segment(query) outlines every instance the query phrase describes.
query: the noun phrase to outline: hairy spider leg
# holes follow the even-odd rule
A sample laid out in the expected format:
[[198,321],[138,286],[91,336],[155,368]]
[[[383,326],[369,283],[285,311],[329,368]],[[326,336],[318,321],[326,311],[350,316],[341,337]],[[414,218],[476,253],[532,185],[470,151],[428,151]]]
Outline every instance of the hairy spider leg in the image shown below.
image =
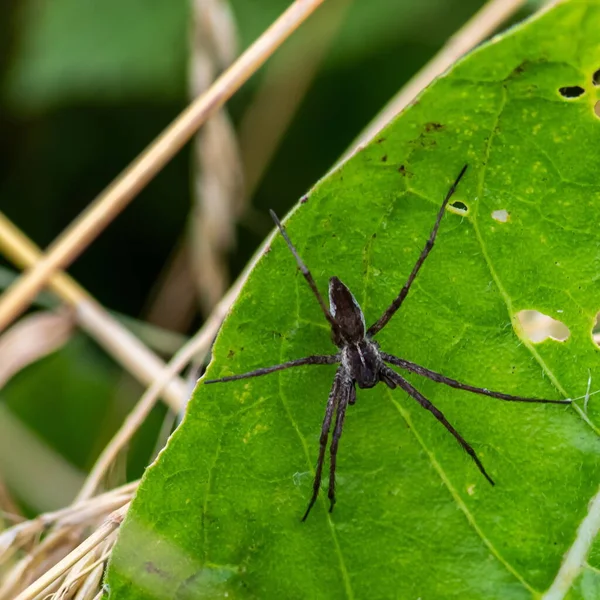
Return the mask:
[[320,437],[320,445],[313,486],[313,492],[307,508],[301,520],[304,522],[307,518],[319,494],[322,477],[322,472],[327,443],[333,415],[335,409],[338,404],[340,393],[340,387],[344,373],[344,369],[341,365],[337,370],[327,403],[325,415],[322,425]]
[[356,391],[354,383],[350,377],[344,375],[341,385],[342,390],[338,404],[336,417],[336,421],[330,447],[330,473],[328,495],[330,503],[329,513],[332,513],[336,501],[335,496],[335,482],[337,455],[339,442],[342,434],[344,421],[347,408],[349,404],[354,404],[356,397]]
[[270,373],[304,365],[328,365],[340,363],[341,357],[338,355],[313,355],[303,358],[297,359],[281,364],[254,370],[246,373],[234,375],[216,379],[206,380],[203,382],[206,384],[218,383],[250,378],[270,374]]
[[273,210],[270,210],[270,215],[278,228],[290,250],[296,260],[298,266],[318,301],[321,308],[327,320],[330,324],[334,331],[338,332],[338,325],[335,319],[332,315],[319,291],[315,281],[307,266],[305,265],[295,247],[288,236],[286,231],[279,219]]
[[368,337],[372,337],[385,327],[400,307],[407,295],[411,286],[424,262],[433,247],[445,209],[449,201],[456,189],[468,166],[464,165],[458,176],[448,191],[437,216],[434,226],[426,243],[406,282],[398,295],[384,312],[377,322],[370,327],[367,332]]
[[380,356],[385,362],[399,367],[414,373],[428,378],[436,382],[444,384],[457,389],[483,395],[505,401],[535,403],[560,404],[571,404],[572,399],[556,400],[552,400],[515,396],[469,385],[450,378],[414,363],[387,353],[381,351]]
[[494,481],[489,475],[474,450],[450,423],[439,409],[430,401],[426,398],[406,380],[397,373],[388,367],[383,367],[383,372],[394,382],[414,399],[424,408],[433,414],[434,417],[451,433],[461,446],[473,460],[482,474],[488,481],[491,485],[495,485]]

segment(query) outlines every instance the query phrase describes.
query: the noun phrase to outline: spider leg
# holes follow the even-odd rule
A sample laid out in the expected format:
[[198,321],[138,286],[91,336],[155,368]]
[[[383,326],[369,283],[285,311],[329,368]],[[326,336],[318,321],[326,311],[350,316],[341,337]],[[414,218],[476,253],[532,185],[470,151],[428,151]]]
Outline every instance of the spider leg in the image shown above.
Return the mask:
[[377,322],[370,327],[367,333],[369,337],[373,336],[386,326],[402,304],[408,293],[410,288],[425,260],[433,247],[444,212],[448,203],[466,170],[468,165],[465,165],[452,185],[446,195],[437,216],[434,226],[426,243],[406,282],[398,295],[384,312]]
[[340,355],[314,355],[294,360],[281,364],[258,369],[253,371],[241,374],[223,377],[223,378],[208,380],[204,381],[205,384],[210,384],[237,380],[250,378],[265,375],[274,372],[304,365],[328,365],[340,362]]
[[491,397],[497,399],[506,401],[536,403],[559,404],[570,404],[572,400],[552,400],[515,396],[469,385],[450,378],[404,359],[382,352],[381,356],[384,361],[414,373],[428,378],[436,382],[442,383],[454,388],[466,391]]
[[322,476],[322,472],[328,436],[334,411],[338,403],[340,384],[342,380],[343,367],[339,367],[337,371],[334,380],[329,396],[320,436],[320,447],[319,452],[313,485],[313,492],[307,508],[301,520],[304,522],[307,518],[312,508],[315,503],[319,493]]
[[272,218],[279,230],[295,259],[299,268],[314,294],[327,320],[336,332],[338,329],[338,325],[331,313],[319,291],[315,281],[306,265],[302,260],[279,219],[273,210],[269,210],[270,214]]
[[390,368],[385,367],[383,370],[387,376],[419,403],[422,407],[431,412],[436,419],[451,433],[461,446],[473,460],[482,474],[488,481],[491,485],[495,485],[493,480],[486,471],[482,463],[476,454],[474,450],[458,432],[448,421],[440,410],[436,407],[406,380]]
[[354,383],[347,375],[342,381],[340,397],[337,408],[336,420],[330,447],[330,473],[328,495],[330,502],[330,507],[329,512],[332,512],[336,501],[335,496],[335,477],[338,445],[342,434],[345,415],[348,404],[355,402],[356,394]]
[[356,401],[356,389],[354,385],[352,385],[349,390],[348,403],[350,405],[354,405]]

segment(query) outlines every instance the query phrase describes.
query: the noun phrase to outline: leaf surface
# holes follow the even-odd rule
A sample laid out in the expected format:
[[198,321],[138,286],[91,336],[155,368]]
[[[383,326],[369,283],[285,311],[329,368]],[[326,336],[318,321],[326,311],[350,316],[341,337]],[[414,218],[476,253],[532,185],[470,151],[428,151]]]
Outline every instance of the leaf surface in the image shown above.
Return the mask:
[[[215,598],[400,598],[494,600],[538,598],[557,580],[562,558],[580,537],[595,533],[581,528],[600,478],[600,405],[591,397],[587,417],[579,407],[506,403],[452,389],[415,376],[408,377],[438,407],[473,446],[498,485],[492,489],[447,431],[406,394],[380,386],[358,392],[358,402],[348,411],[339,453],[336,510],[329,515],[323,493],[306,523],[299,522],[310,496],[325,404],[335,370],[333,366],[309,366],[250,380],[209,386],[198,385],[184,421],[145,478],[121,532],[107,578],[111,598],[186,599]],[[399,313],[377,337],[383,349],[459,380],[516,395],[555,399],[584,395],[590,370],[594,389],[599,387],[598,350],[590,336],[598,308],[600,182],[598,176],[600,122],[593,109],[600,96],[591,79],[600,65],[600,4],[594,0],[566,2],[480,48],[439,79],[374,142],[317,185],[288,221],[288,232],[324,292],[330,275],[338,275],[355,294],[370,325],[400,290],[422,249],[446,191],[465,162],[470,166],[452,202],[463,203],[445,213],[436,244]],[[326,323],[282,239],[278,237],[256,267],[218,337],[208,378],[239,373],[311,354],[335,352]],[[517,313],[528,308],[564,322],[571,334],[565,342],[531,343],[518,325]],[[597,585],[600,554],[594,547],[583,572],[559,594],[547,598],[591,598]],[[566,86],[582,86],[584,94],[567,100],[558,90]]]

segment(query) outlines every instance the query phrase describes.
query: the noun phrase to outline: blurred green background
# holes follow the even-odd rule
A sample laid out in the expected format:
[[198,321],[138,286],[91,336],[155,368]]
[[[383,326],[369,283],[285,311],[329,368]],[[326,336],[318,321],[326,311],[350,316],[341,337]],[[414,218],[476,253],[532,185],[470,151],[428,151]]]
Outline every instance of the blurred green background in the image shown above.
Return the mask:
[[[0,209],[39,245],[46,246],[187,104],[190,18],[190,0],[5,0],[0,6]],[[328,0],[281,53],[278,65],[291,90],[322,27],[334,33],[304,96],[296,97],[300,106],[267,168],[247,202],[249,207],[236,225],[236,248],[227,256],[232,277],[241,270],[271,226],[265,212],[271,207],[283,215],[333,164],[384,104],[484,2],[479,0]],[[18,373],[0,392],[0,431],[11,431],[10,446],[0,444],[0,477],[20,502],[31,511],[47,510],[70,500],[86,471],[143,390],[84,334],[76,334],[63,349]],[[183,325],[151,310],[158,282],[187,229],[193,201],[193,174],[191,150],[189,144],[81,256],[69,272],[106,307],[144,320],[153,311],[152,320],[187,335],[202,323],[200,310]],[[232,0],[231,7],[240,49],[246,48],[289,4],[289,0]],[[114,475],[117,481],[139,476],[153,454],[165,410],[157,407]],[[227,105],[234,126],[242,123],[264,82],[264,67]],[[39,453],[52,457],[54,468],[40,473]],[[535,6],[531,4],[514,19],[523,18]],[[251,142],[260,148],[260,136]],[[3,260],[3,269],[15,269]]]

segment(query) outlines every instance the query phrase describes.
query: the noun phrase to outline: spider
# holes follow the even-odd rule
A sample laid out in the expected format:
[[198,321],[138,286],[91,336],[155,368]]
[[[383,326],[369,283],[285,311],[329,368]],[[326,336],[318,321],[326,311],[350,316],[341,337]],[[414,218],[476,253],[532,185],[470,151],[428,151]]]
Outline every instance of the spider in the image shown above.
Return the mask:
[[306,520],[317,499],[320,490],[327,443],[335,412],[335,420],[330,448],[330,472],[328,494],[330,503],[329,512],[333,511],[336,500],[335,491],[335,478],[338,447],[342,433],[347,407],[356,403],[356,386],[362,389],[371,388],[381,382],[392,389],[401,388],[434,416],[452,435],[472,459],[483,476],[494,486],[494,481],[487,472],[474,450],[459,433],[436,406],[426,398],[408,381],[388,365],[394,366],[457,389],[475,393],[506,401],[559,404],[569,404],[571,400],[549,400],[514,396],[462,383],[427,368],[382,351],[373,337],[385,327],[401,306],[425,260],[433,247],[445,209],[467,168],[466,164],[446,194],[429,237],[406,282],[398,295],[377,321],[367,329],[363,313],[357,301],[346,285],[337,276],[329,279],[329,309],[325,303],[310,272],[302,260],[275,213],[269,212],[295,259],[299,268],[315,296],[325,317],[331,326],[332,342],[340,349],[335,355],[314,355],[236,375],[204,381],[209,384],[233,381],[260,376],[290,368],[308,365],[338,365],[327,403],[321,430],[319,453],[315,473],[312,495],[301,521]]

